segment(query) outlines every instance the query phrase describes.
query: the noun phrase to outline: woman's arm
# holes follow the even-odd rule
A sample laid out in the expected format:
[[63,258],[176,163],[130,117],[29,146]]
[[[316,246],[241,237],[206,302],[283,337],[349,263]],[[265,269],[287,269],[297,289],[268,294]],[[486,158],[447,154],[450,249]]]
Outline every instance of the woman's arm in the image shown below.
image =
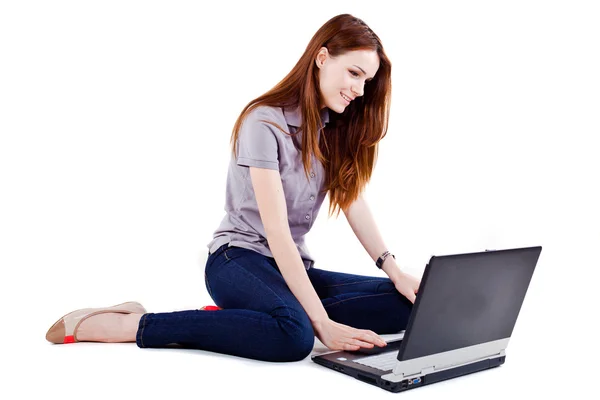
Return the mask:
[[372,348],[374,345],[385,346],[385,341],[374,332],[366,329],[357,329],[334,321],[329,318],[309,279],[298,250],[293,240],[289,227],[286,203],[279,171],[250,167],[250,174],[260,214],[265,230],[270,249],[286,283],[294,295],[302,305],[312,323],[315,334],[324,345],[332,350],[356,350],[362,347]]
[[309,279],[304,265],[289,228],[287,209],[283,188],[279,171],[270,169],[250,167],[250,174],[261,218],[267,237],[268,244],[285,281],[308,315],[313,325],[321,323],[329,318]]
[[[368,205],[362,194],[351,205],[348,209],[343,211],[356,236],[370,256],[375,262],[384,251],[388,250],[383,240],[368,206]],[[401,271],[393,257],[387,257],[382,266],[382,268],[394,284],[397,290],[413,303],[416,298],[416,294],[420,285],[420,280],[412,276]]]
[[[343,211],[353,231],[360,242],[373,260],[375,262],[388,249],[385,244],[374,220],[367,203],[362,194],[357,198],[347,209]],[[387,274],[392,281],[395,281],[399,276],[401,272],[393,257],[387,257],[382,266],[382,270]]]

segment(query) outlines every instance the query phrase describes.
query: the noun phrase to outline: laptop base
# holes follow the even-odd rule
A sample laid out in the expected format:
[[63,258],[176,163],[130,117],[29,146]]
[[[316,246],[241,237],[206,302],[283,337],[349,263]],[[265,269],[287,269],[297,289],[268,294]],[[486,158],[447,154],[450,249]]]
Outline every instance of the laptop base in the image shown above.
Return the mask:
[[432,373],[419,377],[408,379],[398,382],[391,382],[380,377],[392,371],[382,372],[381,374],[371,373],[345,365],[341,365],[318,356],[311,359],[316,363],[345,374],[367,383],[395,393],[417,388],[419,387],[457,377],[497,367],[504,364],[506,356],[496,358],[488,359],[454,368]]

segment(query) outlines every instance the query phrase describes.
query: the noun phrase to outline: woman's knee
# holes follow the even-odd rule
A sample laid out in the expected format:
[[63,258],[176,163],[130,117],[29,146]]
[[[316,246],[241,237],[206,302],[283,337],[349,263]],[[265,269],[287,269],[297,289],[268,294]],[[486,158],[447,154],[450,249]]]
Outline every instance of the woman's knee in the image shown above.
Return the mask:
[[314,347],[314,340],[315,334],[311,323],[307,316],[298,320],[287,318],[282,318],[277,320],[282,328],[282,338],[277,342],[276,361],[285,362],[291,362],[303,360],[310,355]]
[[303,331],[306,332],[302,335],[293,339],[286,348],[281,350],[280,357],[280,361],[287,362],[292,362],[299,361],[303,360],[310,355],[314,347],[314,334],[311,328],[310,334],[308,330]]

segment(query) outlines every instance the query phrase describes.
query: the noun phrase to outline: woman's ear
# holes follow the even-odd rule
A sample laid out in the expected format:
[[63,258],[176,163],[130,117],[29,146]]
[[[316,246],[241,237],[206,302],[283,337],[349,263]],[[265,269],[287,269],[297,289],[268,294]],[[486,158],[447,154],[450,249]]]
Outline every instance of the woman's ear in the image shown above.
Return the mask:
[[315,60],[316,66],[320,69],[324,64],[328,56],[328,50],[326,47],[322,47],[319,51]]

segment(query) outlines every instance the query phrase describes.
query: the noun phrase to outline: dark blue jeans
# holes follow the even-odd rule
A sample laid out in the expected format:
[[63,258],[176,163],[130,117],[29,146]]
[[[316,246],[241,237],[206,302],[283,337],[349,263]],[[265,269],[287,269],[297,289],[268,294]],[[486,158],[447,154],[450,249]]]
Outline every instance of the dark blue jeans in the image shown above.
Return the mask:
[[[205,350],[259,360],[278,362],[302,360],[311,354],[314,344],[314,330],[306,312],[288,287],[274,259],[241,247],[230,247],[226,244],[208,256],[205,271],[206,287],[215,304],[224,309],[216,311],[193,310],[162,313],[147,313],[142,316],[136,338],[137,345],[142,348],[161,348],[173,345],[180,347]],[[412,304],[398,292],[389,278],[362,276],[311,268],[306,272],[330,319],[355,328],[371,330],[378,334],[398,333],[406,327]]]

